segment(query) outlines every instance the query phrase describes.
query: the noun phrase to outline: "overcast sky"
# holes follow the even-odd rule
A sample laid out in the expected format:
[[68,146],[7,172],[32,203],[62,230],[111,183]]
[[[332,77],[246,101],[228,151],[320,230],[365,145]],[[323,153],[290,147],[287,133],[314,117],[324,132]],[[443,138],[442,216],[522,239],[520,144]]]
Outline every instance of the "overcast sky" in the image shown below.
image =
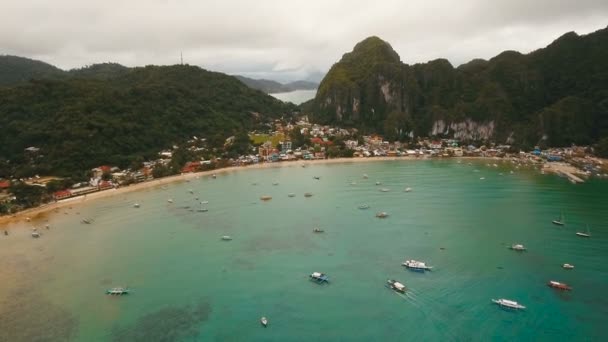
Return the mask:
[[179,63],[181,51],[186,63],[228,73],[282,80],[303,79],[326,71],[346,52],[351,51],[355,43],[373,34],[389,42],[405,63],[412,64],[443,57],[448,59],[455,66],[475,58],[490,58],[504,50],[531,51],[545,46],[565,32],[572,31],[583,34],[608,26],[608,0],[421,0],[312,0],[300,1],[278,0],[43,0],[0,0],[0,54],[10,54],[39,59],[65,69],[101,62],[116,62],[129,66]]

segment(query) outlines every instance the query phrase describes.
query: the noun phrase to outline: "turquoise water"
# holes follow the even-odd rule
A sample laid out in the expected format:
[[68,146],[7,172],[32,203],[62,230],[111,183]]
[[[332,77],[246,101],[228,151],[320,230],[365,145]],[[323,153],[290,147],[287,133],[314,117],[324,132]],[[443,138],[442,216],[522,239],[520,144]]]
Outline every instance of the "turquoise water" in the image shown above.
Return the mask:
[[291,92],[277,93],[269,94],[272,96],[282,101],[287,102],[291,102],[298,105],[314,98],[316,94],[316,90],[296,90]]
[[[563,179],[524,169],[509,175],[509,164],[496,168],[451,161],[399,161],[350,164],[299,166],[233,172],[108,198],[66,209],[47,217],[51,228],[38,241],[30,238],[26,229],[12,229],[10,237],[0,236],[0,341],[58,340],[93,341],[362,341],[381,340],[448,341],[502,341],[607,340],[608,272],[608,182],[595,180],[575,186]],[[518,312],[503,311],[489,301],[493,298],[510,298],[527,306],[527,310]],[[436,267],[425,274],[405,270],[400,263],[413,257]],[[399,295],[383,287],[387,278],[401,280],[408,288],[406,295]],[[135,292],[122,298],[104,296],[105,289],[126,284]],[[306,277],[315,270],[329,274],[331,284],[319,287]],[[567,282],[574,290],[564,294],[545,286],[550,279]],[[563,210],[568,225],[559,228],[550,222]],[[593,237],[585,240],[574,235],[589,223]],[[506,249],[512,243],[524,243],[529,252],[519,253]],[[194,197],[209,201],[208,212],[189,211],[200,207]],[[265,329],[258,324],[261,316],[269,317],[270,325]],[[386,220],[373,217],[378,210],[391,214]],[[83,216],[95,219],[91,226],[78,223]],[[564,262],[577,266],[571,272],[560,268]],[[259,201],[261,195],[274,196],[268,203]],[[311,233],[315,226],[325,229],[323,234]],[[362,202],[372,206],[367,210],[356,209]],[[222,235],[232,235],[233,241],[220,241]],[[314,196],[305,199],[304,192],[312,192]],[[140,210],[132,207],[134,202],[142,204]]]

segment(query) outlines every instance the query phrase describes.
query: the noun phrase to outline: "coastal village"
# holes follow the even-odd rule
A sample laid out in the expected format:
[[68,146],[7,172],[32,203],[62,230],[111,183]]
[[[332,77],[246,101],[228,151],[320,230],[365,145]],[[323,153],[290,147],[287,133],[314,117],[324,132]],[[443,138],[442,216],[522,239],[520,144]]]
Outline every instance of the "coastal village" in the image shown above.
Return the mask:
[[[418,138],[407,143],[396,141],[388,141],[379,135],[359,135],[356,129],[309,123],[305,115],[302,119],[292,123],[277,119],[266,132],[249,132],[251,153],[232,157],[221,156],[221,151],[210,151],[205,146],[205,138],[193,137],[183,146],[196,158],[185,162],[177,174],[193,173],[227,167],[244,166],[263,163],[276,163],[343,158],[411,159],[482,158],[488,159],[486,166],[498,167],[497,161],[508,162],[514,170],[523,167],[532,168],[543,174],[550,173],[565,177],[572,183],[581,183],[590,177],[608,177],[608,166],[602,159],[594,157],[591,148],[584,146],[573,146],[565,148],[535,149],[531,151],[516,151],[509,145],[491,143],[481,144],[468,144],[452,138]],[[168,167],[178,146],[173,146],[167,150],[159,151],[157,160],[144,161],[139,169],[123,169],[110,165],[101,165],[90,170],[90,179],[53,192],[46,200],[47,203],[60,201],[96,192],[114,189],[163,177],[155,173],[156,169]],[[22,183],[27,185],[45,188],[50,182],[60,180],[56,177],[37,176],[26,179],[0,179],[0,205],[6,209],[1,214],[13,214],[28,207],[18,204],[18,198],[11,190],[13,184]],[[37,147],[29,147],[23,152],[29,154],[36,153],[41,149]],[[225,143],[226,148],[233,144],[236,137],[228,137]],[[298,145],[292,138],[294,134],[305,139]],[[206,159],[202,156],[217,154]]]

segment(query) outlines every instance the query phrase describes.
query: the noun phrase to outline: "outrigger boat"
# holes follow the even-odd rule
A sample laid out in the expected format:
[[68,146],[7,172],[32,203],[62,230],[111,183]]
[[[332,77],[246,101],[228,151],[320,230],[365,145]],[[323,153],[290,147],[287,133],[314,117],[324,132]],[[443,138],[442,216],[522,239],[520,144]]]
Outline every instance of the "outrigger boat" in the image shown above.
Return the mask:
[[526,247],[525,249],[524,245],[520,244],[514,244],[509,247],[509,248],[516,251],[526,251]]
[[117,296],[125,295],[129,294],[130,290],[131,289],[121,287],[117,287],[115,288],[107,289],[106,294],[111,295],[119,295]]
[[309,276],[311,280],[316,282],[319,284],[325,283],[329,283],[329,279],[327,275],[323,273],[319,272],[314,272]]
[[557,220],[553,220],[552,223],[556,225],[562,226],[565,225],[565,219],[563,215],[563,213],[561,213],[560,216],[561,217]]
[[429,271],[434,267],[428,266],[423,262],[415,260],[406,260],[406,261],[402,263],[402,265],[410,269],[418,271]]
[[405,285],[395,280],[389,280],[391,279],[387,280],[387,287],[388,287],[393,290],[400,293],[405,293],[406,289]]
[[265,317],[261,317],[260,322],[263,327],[267,327],[268,323],[268,319]]
[[518,302],[506,299],[501,299],[495,300],[497,299],[492,299],[492,301],[500,306],[505,308],[516,309],[525,309],[526,307],[518,303]]
[[555,288],[561,290],[565,290],[569,291],[573,288],[566,284],[551,280],[546,284],[550,287]]

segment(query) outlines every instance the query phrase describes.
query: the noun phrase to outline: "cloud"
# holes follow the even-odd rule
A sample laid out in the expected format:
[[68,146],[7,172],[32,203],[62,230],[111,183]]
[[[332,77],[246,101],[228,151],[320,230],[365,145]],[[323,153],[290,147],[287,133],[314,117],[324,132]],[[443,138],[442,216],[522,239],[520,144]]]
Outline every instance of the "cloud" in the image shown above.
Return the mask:
[[608,23],[608,2],[595,0],[541,0],[451,1],[421,0],[345,1],[316,0],[300,1],[272,0],[257,1],[131,0],[82,1],[78,0],[6,0],[0,22],[0,53],[19,55],[43,60],[66,69],[102,62],[112,61],[131,66],[151,64],[178,64],[182,51],[186,62],[213,70],[281,80],[302,78],[324,72],[357,42],[371,35],[377,35],[390,42],[404,62],[412,64],[438,58],[448,58],[455,66],[477,57],[488,59],[506,49],[527,52],[545,46],[565,32],[574,31],[583,34],[605,27]]

